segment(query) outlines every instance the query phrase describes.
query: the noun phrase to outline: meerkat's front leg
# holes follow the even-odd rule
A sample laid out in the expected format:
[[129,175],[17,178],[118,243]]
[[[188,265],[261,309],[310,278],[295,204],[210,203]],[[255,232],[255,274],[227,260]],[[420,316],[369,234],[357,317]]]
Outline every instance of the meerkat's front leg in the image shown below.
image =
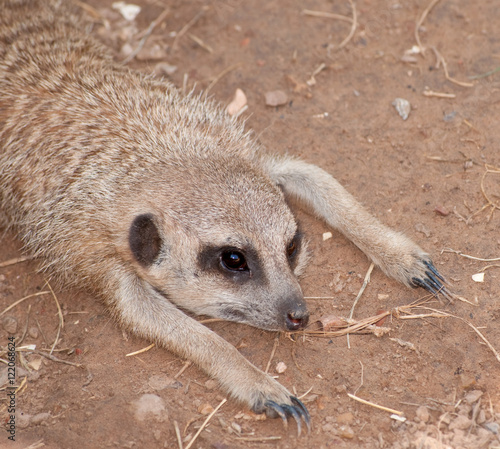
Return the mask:
[[302,419],[310,431],[310,416],[305,406],[277,381],[256,367],[241,355],[235,347],[212,331],[180,310],[148,283],[132,275],[118,275],[116,285],[116,300],[111,305],[121,324],[140,336],[156,343],[177,354],[192,361],[208,374],[217,380],[223,388],[235,398],[246,404],[256,413],[265,413],[270,417],[281,417],[286,425],[288,417],[293,417],[297,424],[297,431],[300,436]]
[[384,273],[410,287],[422,287],[435,295],[439,293],[450,295],[443,285],[445,281],[434,266],[428,254],[412,241],[402,234],[394,231],[381,223],[364,209],[332,176],[317,166],[289,157],[263,157],[264,168],[275,182],[280,185],[286,194],[295,196],[307,205],[328,224],[342,233],[364,252]]

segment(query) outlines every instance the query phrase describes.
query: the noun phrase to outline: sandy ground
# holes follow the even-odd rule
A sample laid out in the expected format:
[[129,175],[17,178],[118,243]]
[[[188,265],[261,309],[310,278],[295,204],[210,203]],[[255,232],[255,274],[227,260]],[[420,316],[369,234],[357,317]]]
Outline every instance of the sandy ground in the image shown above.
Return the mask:
[[[495,2],[439,1],[424,19],[418,33],[426,54],[416,52],[415,24],[428,6],[428,1],[356,0],[356,26],[351,35],[352,20],[304,15],[304,9],[354,16],[349,2],[301,1],[141,1],[142,10],[135,20],[128,22],[107,1],[91,3],[97,13],[94,32],[122,59],[139,45],[140,35],[155,19],[162,18],[130,65],[146,72],[160,72],[188,90],[210,89],[210,96],[229,105],[237,88],[246,94],[249,108],[241,115],[263,144],[273,151],[295,154],[330,171],[383,222],[409,235],[430,253],[437,267],[449,280],[455,293],[470,302],[429,299],[423,306],[440,311],[442,315],[407,319],[395,313],[381,325],[391,331],[379,337],[367,334],[344,337],[282,336],[229,322],[208,324],[257,366],[270,369],[285,386],[302,397],[312,415],[312,433],[297,438],[294,422],[286,430],[280,420],[264,420],[230,399],[219,409],[193,444],[193,448],[500,448],[500,356],[500,304],[499,300],[500,216],[500,127],[500,72],[489,74],[500,66],[500,14]],[[125,356],[150,344],[119,330],[101,304],[84,292],[56,290],[65,324],[54,352],[57,359],[82,366],[67,365],[32,352],[17,353],[18,380],[27,379],[17,395],[16,443],[7,440],[8,432],[0,434],[1,448],[177,448],[176,423],[185,448],[209,414],[226,396],[202,371],[166,351],[155,348],[135,356]],[[314,255],[301,285],[308,299],[313,322],[328,313],[347,317],[370,264],[359,250],[337,233],[324,242],[325,225],[296,208]],[[0,347],[7,348],[8,331],[47,354],[60,329],[56,303],[51,293],[31,297],[1,316]],[[353,314],[357,320],[413,303],[425,297],[423,290],[409,290],[375,271]],[[35,260],[0,268],[0,312],[20,298],[49,290]],[[21,247],[13,234],[0,234],[2,262],[22,255]],[[353,401],[347,393],[402,412],[405,423],[390,417],[392,413]],[[392,103],[397,97],[408,100],[412,107],[407,121],[401,118]],[[266,106],[265,93],[280,90],[288,97],[281,106]],[[2,423],[8,422],[4,389],[0,393]],[[412,314],[429,315],[430,309],[412,307]],[[475,282],[471,276],[484,271],[484,282]],[[278,361],[287,365],[283,374],[275,373]],[[0,383],[4,383],[7,374],[0,364]],[[144,403],[152,413],[140,415]]]

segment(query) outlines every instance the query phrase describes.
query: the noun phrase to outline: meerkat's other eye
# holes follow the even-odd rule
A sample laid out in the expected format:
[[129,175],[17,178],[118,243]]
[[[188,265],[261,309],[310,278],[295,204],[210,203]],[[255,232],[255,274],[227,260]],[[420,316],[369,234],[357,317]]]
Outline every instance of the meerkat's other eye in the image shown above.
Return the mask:
[[248,266],[245,257],[241,252],[234,250],[227,250],[222,253],[220,257],[220,262],[222,267],[230,271],[248,271]]
[[288,258],[291,258],[295,256],[297,251],[297,248],[298,246],[295,238],[288,244],[287,251]]

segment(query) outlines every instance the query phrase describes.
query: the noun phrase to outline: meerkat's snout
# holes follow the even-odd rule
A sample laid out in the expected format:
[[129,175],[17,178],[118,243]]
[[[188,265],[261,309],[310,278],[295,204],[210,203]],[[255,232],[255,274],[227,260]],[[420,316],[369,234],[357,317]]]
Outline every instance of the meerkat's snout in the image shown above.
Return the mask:
[[290,298],[284,301],[280,310],[284,319],[285,328],[290,331],[298,330],[306,327],[309,319],[309,313],[305,302],[301,294],[299,298]]

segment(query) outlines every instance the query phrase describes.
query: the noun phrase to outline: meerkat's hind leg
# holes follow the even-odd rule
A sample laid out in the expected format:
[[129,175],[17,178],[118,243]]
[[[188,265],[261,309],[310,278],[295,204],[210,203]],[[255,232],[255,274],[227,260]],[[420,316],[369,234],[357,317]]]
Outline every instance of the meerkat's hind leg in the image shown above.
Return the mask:
[[402,234],[392,230],[378,221],[342,187],[338,181],[319,167],[294,158],[285,156],[281,157],[263,156],[261,161],[268,174],[283,190],[286,194],[294,196],[311,208],[314,212],[328,224],[342,233],[364,252],[367,256],[389,276],[410,287],[422,287],[434,295],[442,294],[451,300],[452,296],[445,286],[446,281],[433,264],[429,255],[411,240]]

